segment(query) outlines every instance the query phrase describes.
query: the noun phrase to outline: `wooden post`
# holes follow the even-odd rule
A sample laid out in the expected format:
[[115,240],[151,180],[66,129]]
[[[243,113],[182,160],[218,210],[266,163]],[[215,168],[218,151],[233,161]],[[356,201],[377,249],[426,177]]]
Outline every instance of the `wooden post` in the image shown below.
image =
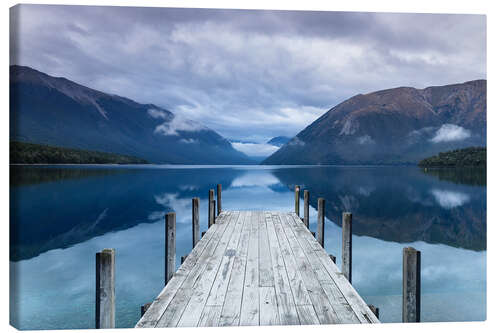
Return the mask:
[[317,230],[316,234],[317,240],[320,244],[323,248],[324,246],[324,232],[325,226],[324,228],[325,208],[325,201],[323,198],[319,198],[318,201],[318,215]]
[[192,199],[192,244],[193,248],[195,247],[200,238],[199,219],[199,210],[200,198],[196,197]]
[[142,318],[147,311],[151,305],[153,303],[147,303],[141,306],[141,316]]
[[300,218],[300,209],[299,205],[300,199],[300,186],[296,185],[295,188],[295,212]]
[[342,272],[349,282],[353,281],[352,280],[352,214],[348,212],[344,212],[342,219]]
[[330,254],[329,255],[330,259],[332,260],[335,265],[336,263],[336,257],[334,255]]
[[175,271],[175,259],[176,255],[175,251],[176,247],[176,212],[171,212],[165,215],[165,286],[173,275]]
[[96,329],[107,328],[115,328],[115,249],[105,249],[100,252],[96,253],[96,290],[95,325]]
[[304,190],[304,216],[303,221],[306,227],[309,228],[309,192],[308,190]]
[[208,227],[211,228],[209,227],[213,224],[212,220],[212,216],[214,215],[214,212],[212,210],[212,202],[214,199],[214,190],[212,189],[209,190],[208,201]]
[[221,184],[217,184],[217,216],[220,215],[220,214],[222,210],[221,197],[222,189]]
[[370,305],[367,306],[370,308],[370,309],[374,314],[377,318],[378,320],[379,316],[379,309],[380,308],[376,307],[375,306],[370,304]]
[[209,212],[209,227],[215,223],[215,207],[216,205],[215,200],[211,200],[213,201],[210,201]]
[[403,297],[402,322],[420,322],[420,271],[421,269],[420,252],[410,246],[403,249]]

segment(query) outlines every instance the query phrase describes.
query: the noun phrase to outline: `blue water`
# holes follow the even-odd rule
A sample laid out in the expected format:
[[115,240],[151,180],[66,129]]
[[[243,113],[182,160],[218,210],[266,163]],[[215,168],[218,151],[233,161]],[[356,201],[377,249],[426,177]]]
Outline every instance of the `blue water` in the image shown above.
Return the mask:
[[109,247],[116,248],[116,327],[133,327],[140,317],[140,305],[151,301],[163,288],[164,214],[169,211],[177,212],[177,261],[191,250],[191,197],[201,197],[201,230],[207,230],[207,193],[219,183],[223,186],[223,210],[272,210],[293,211],[294,184],[310,190],[311,231],[316,229],[316,199],[323,196],[326,201],[326,216],[325,249],[340,261],[341,229],[339,225],[342,211],[351,211],[353,215],[353,284],[365,301],[379,306],[381,322],[401,322],[402,248],[410,245],[421,251],[422,321],[474,321],[486,319],[486,177],[484,172],[471,170],[421,170],[415,167],[249,167],[75,166],[12,166],[10,191],[11,325],[21,329],[94,328],[95,266],[95,253]]

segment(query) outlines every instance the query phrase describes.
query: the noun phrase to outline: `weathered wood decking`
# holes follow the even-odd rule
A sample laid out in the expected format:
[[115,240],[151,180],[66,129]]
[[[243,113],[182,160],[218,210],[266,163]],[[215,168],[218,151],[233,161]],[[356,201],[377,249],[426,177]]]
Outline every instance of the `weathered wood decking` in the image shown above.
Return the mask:
[[135,327],[215,326],[262,325],[296,325],[358,323],[378,323],[379,321],[295,213],[248,211],[222,211],[215,221],[146,312]]

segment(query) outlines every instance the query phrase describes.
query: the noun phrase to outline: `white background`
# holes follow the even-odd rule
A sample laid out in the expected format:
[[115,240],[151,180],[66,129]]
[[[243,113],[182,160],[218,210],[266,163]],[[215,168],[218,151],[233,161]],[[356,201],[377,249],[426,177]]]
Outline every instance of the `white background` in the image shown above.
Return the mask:
[[[499,49],[500,15],[499,6],[495,5],[495,1],[477,0],[472,1],[442,0],[416,0],[412,1],[384,0],[371,1],[353,0],[346,1],[294,0],[283,1],[275,0],[204,0],[163,1],[157,0],[144,0],[140,1],[124,0],[79,1],[75,0],[57,1],[42,1],[30,0],[29,3],[38,4],[104,5],[221,8],[312,10],[393,12],[487,14],[487,69],[488,91],[487,108],[488,144],[488,187],[487,236],[488,234],[487,322],[459,323],[390,324],[363,326],[359,325],[325,326],[314,326],[302,327],[298,326],[223,328],[226,332],[253,332],[257,329],[262,332],[287,333],[301,332],[305,330],[312,330],[316,333],[323,333],[339,330],[343,332],[405,332],[472,331],[499,331],[500,326],[499,299],[499,276],[498,245],[500,216],[497,204],[499,202],[498,193],[499,177],[496,172],[498,168],[498,146],[500,135],[497,128],[500,124],[499,117],[499,96],[498,72],[500,57]],[[2,29],[1,38],[1,63],[0,67],[1,99],[2,107],[0,112],[1,136],[0,142],[1,154],[1,210],[2,214],[1,225],[1,284],[2,291],[1,296],[0,326],[7,331],[16,331],[9,324],[9,276],[8,272],[9,248],[9,156],[9,15],[8,8],[18,3],[13,1],[6,1],[2,3],[1,20]],[[203,328],[196,332],[220,332],[221,328]],[[190,328],[176,329],[185,332],[195,330]],[[120,329],[112,332],[130,332],[130,330]],[[88,332],[88,330],[74,330],[66,332]]]

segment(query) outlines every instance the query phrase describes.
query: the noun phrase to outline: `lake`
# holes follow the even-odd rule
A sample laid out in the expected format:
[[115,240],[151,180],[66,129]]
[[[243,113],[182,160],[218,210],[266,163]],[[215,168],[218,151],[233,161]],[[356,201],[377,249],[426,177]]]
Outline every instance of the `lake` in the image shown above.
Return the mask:
[[95,276],[95,253],[105,248],[116,248],[116,327],[133,327],[140,317],[140,306],[153,300],[163,288],[164,214],[170,211],[177,212],[177,261],[191,250],[191,197],[200,197],[200,230],[207,229],[207,199],[209,189],[222,184],[222,206],[224,210],[270,210],[293,211],[295,184],[310,191],[310,228],[315,232],[317,199],[322,196],[326,201],[325,250],[336,256],[339,267],[341,258],[341,215],[344,210],[353,212],[353,284],[365,301],[380,308],[380,321],[385,322],[401,322],[402,264],[402,248],[412,246],[421,251],[421,321],[478,321],[486,319],[486,174],[484,170],[422,170],[416,167],[370,167],[318,166],[310,167],[227,166],[11,166],[10,205],[10,258],[11,324],[20,329],[94,328]]

